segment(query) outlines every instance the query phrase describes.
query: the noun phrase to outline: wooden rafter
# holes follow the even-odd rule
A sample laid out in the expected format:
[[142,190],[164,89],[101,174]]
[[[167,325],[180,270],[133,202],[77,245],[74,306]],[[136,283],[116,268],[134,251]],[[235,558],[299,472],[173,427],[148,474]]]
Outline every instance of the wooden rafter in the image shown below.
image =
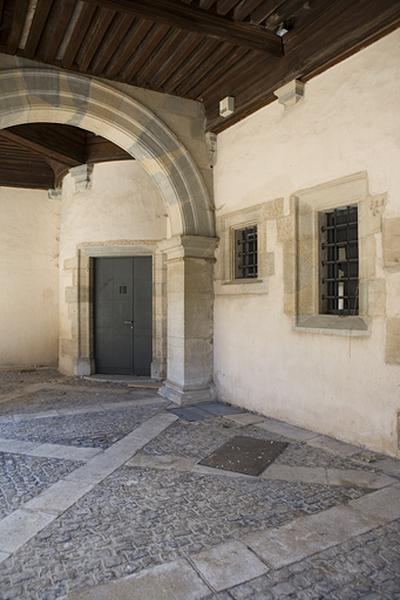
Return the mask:
[[251,24],[236,22],[219,15],[213,14],[202,9],[172,0],[83,0],[89,4],[107,7],[131,16],[141,17],[157,23],[161,23],[181,29],[201,34],[228,42],[233,45],[241,46],[282,57],[283,51],[282,41],[276,34]]

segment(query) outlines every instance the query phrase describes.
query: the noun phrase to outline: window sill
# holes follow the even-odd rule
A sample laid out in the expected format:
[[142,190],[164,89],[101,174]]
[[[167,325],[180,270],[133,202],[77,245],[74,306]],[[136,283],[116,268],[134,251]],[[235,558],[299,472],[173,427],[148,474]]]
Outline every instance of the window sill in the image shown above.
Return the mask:
[[258,278],[259,279],[245,279],[226,281],[215,281],[215,295],[230,295],[253,294],[266,294],[268,291],[268,284],[267,280]]
[[293,330],[305,332],[328,334],[357,337],[362,337],[369,336],[368,324],[361,316],[347,316],[325,315],[316,315],[312,316],[306,316],[298,317]]

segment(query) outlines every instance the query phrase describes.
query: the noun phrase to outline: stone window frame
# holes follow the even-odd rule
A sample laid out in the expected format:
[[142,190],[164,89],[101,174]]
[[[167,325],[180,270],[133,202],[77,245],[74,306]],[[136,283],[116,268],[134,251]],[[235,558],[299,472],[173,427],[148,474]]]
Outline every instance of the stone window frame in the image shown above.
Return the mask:
[[[376,245],[376,234],[382,233],[382,214],[386,200],[386,195],[371,196],[369,193],[367,172],[361,172],[295,192],[292,197],[295,214],[295,320],[294,326],[295,330],[328,333],[347,334],[350,330],[353,335],[369,335],[371,318],[384,315],[383,305],[386,299],[385,281],[376,277],[377,264]],[[349,205],[358,205],[359,273],[359,315],[328,315],[319,313],[320,295],[319,213]]]
[[93,259],[99,257],[152,256],[153,280],[153,301],[152,312],[153,320],[151,378],[159,380],[165,379],[166,373],[166,347],[167,343],[166,318],[166,278],[165,255],[160,250],[158,241],[125,241],[91,242],[79,244],[77,248],[77,266],[75,279],[78,308],[74,327],[78,333],[76,337],[77,343],[76,353],[78,357],[76,375],[89,375],[95,373],[94,338],[93,303]]
[[[274,273],[274,254],[267,251],[267,226],[268,220],[275,219],[283,215],[283,198],[274,200],[235,211],[221,216],[217,218],[217,231],[220,237],[216,274],[215,287],[215,295],[258,294],[264,294],[268,292],[268,277]],[[257,278],[236,279],[235,274],[235,231],[250,226],[257,226],[258,254],[258,273]]]

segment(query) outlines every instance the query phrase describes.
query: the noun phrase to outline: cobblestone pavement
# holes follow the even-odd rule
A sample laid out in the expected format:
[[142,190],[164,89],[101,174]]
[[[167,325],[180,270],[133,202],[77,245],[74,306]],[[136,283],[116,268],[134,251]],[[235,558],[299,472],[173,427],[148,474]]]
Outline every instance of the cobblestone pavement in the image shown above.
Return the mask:
[[[45,589],[49,600],[65,593],[68,589],[101,583],[114,577],[121,577],[149,566],[168,561],[184,553],[194,553],[231,537],[238,537],[251,531],[281,525],[304,513],[311,514],[363,495],[365,490],[257,480],[245,482],[239,479],[183,473],[171,473],[121,468],[99,485],[4,564],[0,590],[22,567],[32,573],[37,572],[41,565],[47,565],[39,581],[29,581],[29,594]],[[74,573],[74,581],[70,580],[70,573]]]
[[15,391],[30,384],[45,383],[51,383],[55,380],[62,379],[63,377],[59,372],[53,369],[30,369],[13,370],[0,370],[0,394],[3,394]]
[[[0,453],[0,600],[62,600],[74,589],[80,595],[82,589],[109,582],[178,559],[193,567],[192,555],[210,550],[219,544],[285,527],[296,519],[312,519],[329,511],[370,498],[375,493],[360,486],[363,479],[357,474],[358,488],[351,477],[347,485],[293,481],[234,476],[218,472],[179,469],[179,456],[197,462],[235,435],[247,435],[267,440],[283,440],[290,444],[273,464],[300,467],[312,470],[323,468],[375,473],[389,459],[370,453],[372,463],[363,462],[362,450],[347,458],[304,441],[283,436],[256,425],[241,425],[225,417],[211,417],[201,421],[190,422],[180,419],[172,423],[173,416],[165,411],[166,403],[149,390],[130,390],[125,386],[84,383],[64,378],[58,384],[52,374],[44,389],[28,392],[29,385],[36,382],[34,375],[26,373],[27,394],[7,403],[3,414],[17,414],[44,410],[79,409],[79,413],[42,417],[34,415],[13,421],[0,420],[0,438],[106,449],[79,468],[79,462],[30,456],[25,442],[15,443],[13,451],[27,454]],[[275,570],[266,562],[265,575],[217,590],[207,583],[208,594],[201,596],[202,600],[273,600],[287,598],[294,600],[400,600],[400,519],[400,495],[398,507],[391,508],[393,521],[382,526],[373,520],[368,532],[341,543]],[[44,513],[47,519],[16,545],[6,523],[18,513],[28,520]],[[139,465],[123,466],[137,453],[152,459],[147,467]],[[159,470],[153,457],[172,461],[169,470]],[[399,482],[388,478],[383,483],[383,493]],[[77,494],[64,505],[63,493]],[[389,468],[397,475],[397,462],[392,459]],[[54,496],[40,500],[40,494],[52,491]],[[6,377],[0,377],[0,395],[2,383],[9,385]],[[42,371],[36,378],[46,385]],[[80,479],[82,468],[89,480]],[[116,405],[131,400],[132,406]],[[90,407],[91,412],[83,413],[81,407]],[[98,403],[104,408],[94,411]],[[171,600],[161,595],[160,600]]]
[[25,393],[20,398],[3,401],[0,394],[0,417],[15,414],[21,414],[54,409],[61,409],[75,407],[94,407],[105,402],[108,404],[113,402],[132,401],[145,398],[153,398],[159,402],[163,402],[154,390],[132,390],[124,386],[113,384],[103,389],[103,384],[86,383],[81,379],[72,384],[73,379],[59,381],[60,383],[49,382],[49,389]]
[[43,490],[77,468],[80,464],[79,462],[28,456],[24,456],[0,452],[0,519],[10,513],[24,503],[34,497]]
[[153,455],[162,455],[167,454],[200,459],[213,451],[231,438],[237,435],[247,435],[261,439],[291,442],[287,448],[276,460],[274,464],[286,464],[291,466],[326,467],[341,469],[350,469],[370,471],[374,469],[374,464],[367,465],[329,453],[321,449],[295,442],[289,438],[269,432],[263,429],[252,426],[239,427],[223,418],[215,418],[194,422],[178,421],[145,447],[144,452]]
[[273,571],[246,583],[229,589],[223,600],[275,600],[279,599],[292,600],[398,600],[400,596],[400,519],[389,524],[354,538],[293,565]]
[[160,404],[156,399],[153,405],[142,406],[84,414],[41,418],[37,418],[14,423],[0,423],[0,437],[4,438],[25,440],[33,442],[90,447],[95,447],[105,449],[131,431],[140,424],[148,419],[160,410]]

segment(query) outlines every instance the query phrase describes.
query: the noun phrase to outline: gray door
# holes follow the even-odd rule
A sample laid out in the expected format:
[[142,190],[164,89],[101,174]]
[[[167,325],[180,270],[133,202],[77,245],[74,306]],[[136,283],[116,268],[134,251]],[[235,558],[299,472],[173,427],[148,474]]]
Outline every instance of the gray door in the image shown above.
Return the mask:
[[132,257],[94,258],[94,344],[96,372],[107,374],[129,374],[141,376],[149,376],[152,357],[152,257]]

